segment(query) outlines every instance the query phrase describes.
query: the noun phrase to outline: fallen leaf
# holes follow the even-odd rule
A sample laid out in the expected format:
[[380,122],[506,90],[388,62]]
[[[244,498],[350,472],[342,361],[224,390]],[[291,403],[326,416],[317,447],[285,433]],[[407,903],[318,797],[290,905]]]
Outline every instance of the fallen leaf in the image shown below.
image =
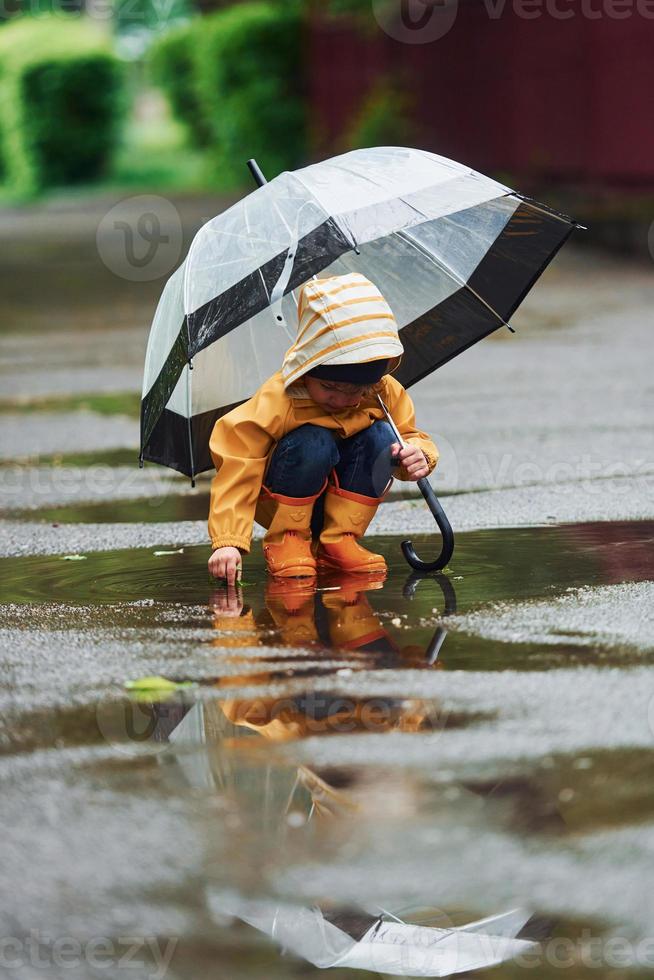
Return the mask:
[[193,686],[191,682],[176,682],[158,675],[152,675],[124,682],[124,687],[129,690],[142,691],[168,691],[186,687]]

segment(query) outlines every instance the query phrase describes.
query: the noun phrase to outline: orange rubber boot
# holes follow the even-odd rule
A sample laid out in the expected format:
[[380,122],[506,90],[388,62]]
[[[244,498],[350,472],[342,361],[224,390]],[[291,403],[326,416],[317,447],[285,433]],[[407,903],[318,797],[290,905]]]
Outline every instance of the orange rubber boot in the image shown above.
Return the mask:
[[320,535],[317,557],[319,567],[358,573],[385,573],[387,569],[386,562],[382,555],[373,553],[364,548],[358,543],[358,539],[363,536],[373,517],[382,498],[372,498],[330,485],[325,493],[324,527]]
[[311,551],[311,539],[310,522],[316,496],[307,498],[293,498],[267,491],[267,495],[275,501],[276,507],[269,527],[263,540],[263,552],[270,573],[277,577],[316,577],[316,561]]
[[388,639],[388,635],[369,603],[365,592],[360,585],[358,590],[344,587],[337,592],[323,593],[322,602],[327,612],[330,640],[334,647],[353,650],[379,640]]
[[293,580],[281,578],[273,578],[268,581],[265,592],[266,606],[279,632],[281,641],[288,646],[302,646],[317,643],[319,639],[315,622],[314,599],[316,588],[316,580],[304,578]]

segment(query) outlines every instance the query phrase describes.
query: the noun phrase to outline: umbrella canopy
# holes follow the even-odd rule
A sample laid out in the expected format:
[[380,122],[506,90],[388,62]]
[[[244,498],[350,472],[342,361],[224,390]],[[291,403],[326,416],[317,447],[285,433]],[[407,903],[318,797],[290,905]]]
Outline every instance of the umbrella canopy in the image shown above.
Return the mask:
[[202,226],[193,240],[186,259],[167,282],[156,311],[147,347],[141,411],[141,459],[156,461],[191,476],[213,467],[208,445],[214,421],[248,398],[279,368],[297,330],[297,301],[294,291],[315,274],[338,275],[360,271],[377,286],[394,312],[405,354],[395,375],[406,388],[496,329],[503,327],[575,226],[573,221],[458,163],[423,150],[398,147],[379,147],[352,151],[293,172],[284,172]]

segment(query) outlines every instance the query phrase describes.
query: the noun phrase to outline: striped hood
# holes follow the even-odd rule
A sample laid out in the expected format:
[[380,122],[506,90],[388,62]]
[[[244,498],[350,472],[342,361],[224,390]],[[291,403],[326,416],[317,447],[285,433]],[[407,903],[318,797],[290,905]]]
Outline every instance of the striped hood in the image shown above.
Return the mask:
[[354,272],[343,275],[310,280],[301,287],[298,305],[298,331],[296,340],[285,356],[281,371],[285,389],[294,384],[307,372],[320,365],[332,365],[358,363],[385,358],[394,360],[389,366],[389,373],[396,367],[403,352],[394,315],[390,307],[377,287],[361,273]]

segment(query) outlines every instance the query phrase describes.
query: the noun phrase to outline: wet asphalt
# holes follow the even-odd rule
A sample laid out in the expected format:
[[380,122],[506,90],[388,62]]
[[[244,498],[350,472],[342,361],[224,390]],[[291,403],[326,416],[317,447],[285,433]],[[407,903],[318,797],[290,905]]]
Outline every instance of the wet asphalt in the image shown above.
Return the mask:
[[[0,882],[3,934],[19,943],[11,977],[35,976],[34,949],[56,970],[53,940],[72,936],[83,952],[71,958],[65,976],[124,976],[118,957],[126,934],[173,943],[166,976],[285,977],[319,974],[219,908],[229,893],[344,912],[386,909],[413,921],[464,920],[521,905],[546,924],[538,977],[561,977],[552,943],[564,937],[575,977],[647,976],[654,916],[649,874],[654,848],[654,623],[652,619],[654,450],[649,362],[654,286],[651,268],[566,248],[513,320],[517,334],[497,333],[413,389],[419,424],[437,439],[443,458],[433,483],[459,537],[445,581],[410,582],[398,540],[410,533],[425,554],[435,547],[432,520],[421,501],[394,498],[381,509],[370,532],[391,563],[389,578],[381,585],[321,580],[319,589],[284,597],[270,588],[256,544],[237,596],[206,580],[206,482],[190,493],[188,481],[150,466],[141,471],[123,455],[137,449],[138,420],[86,411],[24,412],[17,403],[31,397],[136,391],[157,284],[127,285],[92,256],[95,231],[112,199],[83,212],[64,204],[37,218],[28,210],[5,214],[2,235],[20,243],[5,277],[6,331],[0,339],[4,413],[0,414],[0,559],[4,595],[0,609],[0,759],[3,836]],[[193,685],[175,692],[126,697],[125,681],[156,674]],[[47,266],[43,295],[20,304],[18,287],[37,258]],[[213,204],[192,199],[179,203],[187,232]],[[154,952],[142,940],[133,976],[155,976]],[[59,229],[66,223],[72,273],[62,280]],[[87,951],[94,936],[114,945],[99,967]],[[583,936],[596,943],[596,964],[584,960]],[[500,965],[492,975],[507,980],[524,971]],[[608,940],[623,942],[623,963]]]

